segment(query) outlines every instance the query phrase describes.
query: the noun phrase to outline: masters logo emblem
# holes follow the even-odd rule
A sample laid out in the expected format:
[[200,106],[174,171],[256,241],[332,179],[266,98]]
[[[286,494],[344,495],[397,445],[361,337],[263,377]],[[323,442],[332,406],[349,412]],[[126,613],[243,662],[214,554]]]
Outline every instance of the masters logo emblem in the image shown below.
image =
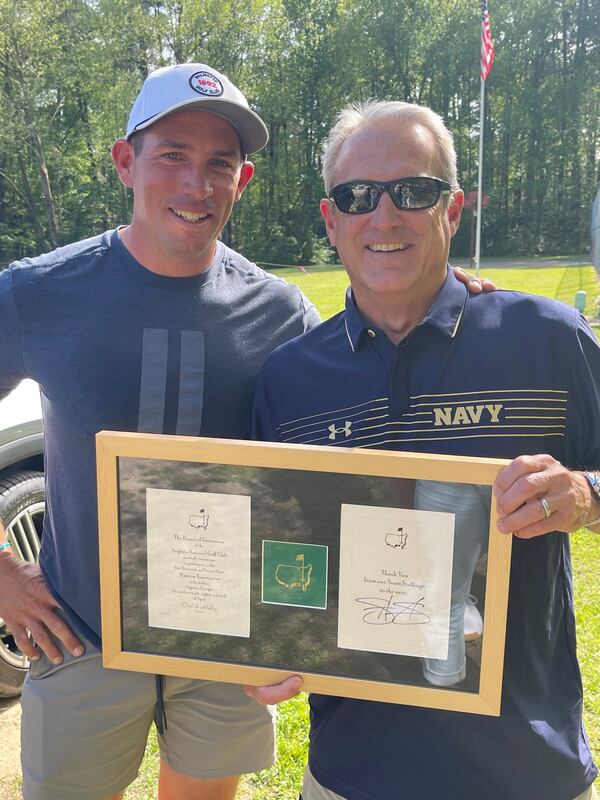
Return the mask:
[[193,514],[189,515],[188,521],[190,526],[198,529],[202,528],[206,530],[208,528],[209,518],[209,514],[205,512],[204,507],[199,514]]
[[215,97],[223,94],[223,87],[219,79],[214,75],[207,71],[201,71],[193,74],[189,80],[190,85],[193,90],[202,95],[212,96]]

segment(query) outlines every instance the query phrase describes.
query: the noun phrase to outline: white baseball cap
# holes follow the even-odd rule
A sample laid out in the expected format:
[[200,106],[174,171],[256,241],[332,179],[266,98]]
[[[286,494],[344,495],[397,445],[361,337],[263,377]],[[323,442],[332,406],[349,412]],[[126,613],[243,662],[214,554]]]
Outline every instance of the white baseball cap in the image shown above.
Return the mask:
[[215,113],[230,122],[239,134],[245,155],[255,153],[266,145],[269,137],[268,130],[262,119],[250,108],[244,95],[227,77],[209,66],[197,63],[190,63],[161,68],[150,73],[133,105],[128,122],[126,138],[138,131],[146,128],[166,115],[183,108],[194,108]]

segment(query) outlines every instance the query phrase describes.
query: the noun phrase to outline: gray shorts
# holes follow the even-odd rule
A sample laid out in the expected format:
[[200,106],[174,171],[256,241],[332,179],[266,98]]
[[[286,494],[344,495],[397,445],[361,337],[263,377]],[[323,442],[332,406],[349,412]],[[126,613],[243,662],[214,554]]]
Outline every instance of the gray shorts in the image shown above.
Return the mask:
[[[100,651],[85,641],[86,654],[78,659],[66,653],[64,663],[56,667],[44,656],[32,665],[24,686],[22,698],[22,743],[23,797],[27,800],[97,800],[121,791],[135,779],[143,757],[148,732],[155,713],[156,693],[155,676],[102,668]],[[163,682],[166,728],[159,740],[161,755],[174,770],[192,778],[211,779],[264,769],[274,762],[273,711],[245,695],[241,687],[233,684],[166,677]]]
[[[307,766],[305,771],[302,792],[299,800],[346,800],[342,796],[322,786],[314,777]],[[585,791],[573,800],[598,800],[598,796],[593,786],[589,786]]]

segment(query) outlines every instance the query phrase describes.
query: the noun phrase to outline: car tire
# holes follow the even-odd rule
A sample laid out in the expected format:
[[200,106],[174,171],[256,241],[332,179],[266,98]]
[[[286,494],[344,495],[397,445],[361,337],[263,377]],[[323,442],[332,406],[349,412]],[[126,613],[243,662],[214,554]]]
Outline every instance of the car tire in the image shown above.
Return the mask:
[[[37,561],[40,547],[44,509],[44,476],[42,472],[28,471],[12,473],[0,472],[0,518],[4,525],[8,540],[13,546],[12,552],[16,557],[29,561]],[[28,660],[18,649],[4,620],[0,616],[0,697],[12,697],[20,694],[22,684],[28,669]]]

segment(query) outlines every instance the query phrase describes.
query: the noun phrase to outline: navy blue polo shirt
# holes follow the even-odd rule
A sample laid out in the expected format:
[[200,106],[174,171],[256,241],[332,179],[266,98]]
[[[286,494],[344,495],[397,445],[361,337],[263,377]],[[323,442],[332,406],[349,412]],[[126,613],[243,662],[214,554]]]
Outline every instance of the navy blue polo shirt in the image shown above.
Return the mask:
[[[509,458],[524,454],[549,453],[573,470],[600,466],[600,347],[585,320],[572,308],[540,297],[507,291],[471,296],[449,271],[443,288],[424,319],[397,347],[362,317],[349,290],[345,310],[313,330],[275,350],[264,365],[257,387],[254,421],[256,438],[283,442]],[[568,534],[552,533],[529,540],[514,539],[502,706],[499,718],[316,695],[311,696],[310,768],[320,783],[350,800],[384,800],[418,797],[454,800],[569,800],[581,793],[597,776],[582,723],[582,683],[576,656],[575,624]]]

